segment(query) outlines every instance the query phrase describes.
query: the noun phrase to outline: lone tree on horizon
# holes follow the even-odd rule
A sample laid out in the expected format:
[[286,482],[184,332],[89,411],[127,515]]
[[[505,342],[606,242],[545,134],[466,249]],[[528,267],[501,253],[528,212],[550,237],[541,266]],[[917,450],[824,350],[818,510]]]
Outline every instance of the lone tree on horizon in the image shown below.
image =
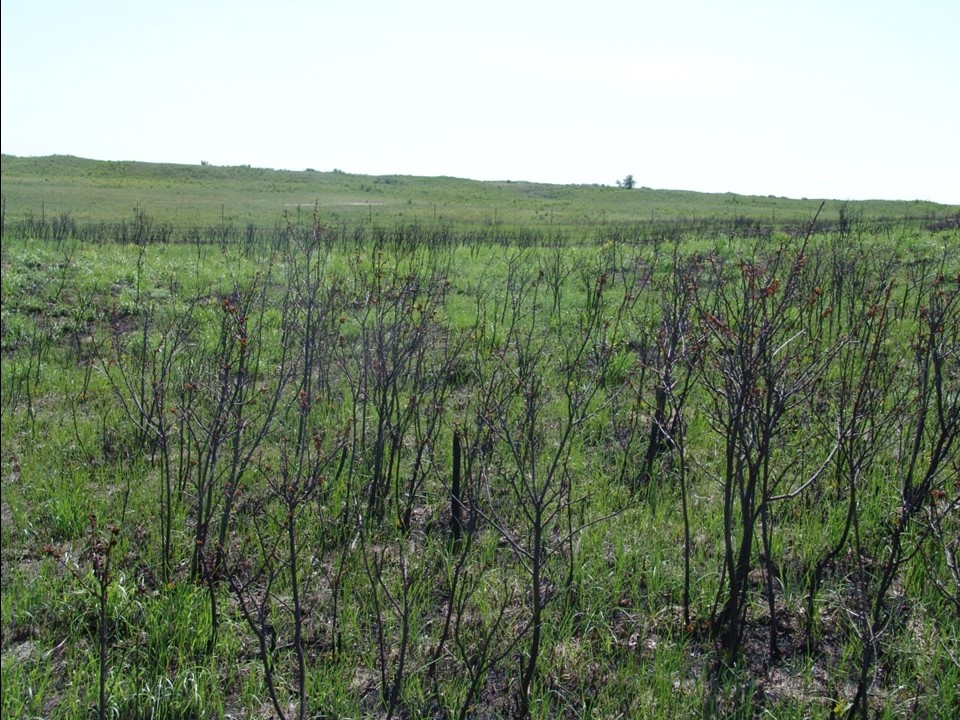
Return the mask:
[[617,180],[617,186],[621,188],[628,189],[633,189],[636,182],[632,174],[628,174],[623,180]]

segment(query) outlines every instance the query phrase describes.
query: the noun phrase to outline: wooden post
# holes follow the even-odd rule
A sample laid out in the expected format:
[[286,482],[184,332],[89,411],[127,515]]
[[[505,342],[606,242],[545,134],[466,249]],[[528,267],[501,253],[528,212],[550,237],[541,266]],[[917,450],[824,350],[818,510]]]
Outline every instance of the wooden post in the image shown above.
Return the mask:
[[451,535],[455,544],[460,544],[463,529],[461,491],[461,460],[462,452],[460,431],[455,429],[453,439],[453,476],[450,496],[451,506]]

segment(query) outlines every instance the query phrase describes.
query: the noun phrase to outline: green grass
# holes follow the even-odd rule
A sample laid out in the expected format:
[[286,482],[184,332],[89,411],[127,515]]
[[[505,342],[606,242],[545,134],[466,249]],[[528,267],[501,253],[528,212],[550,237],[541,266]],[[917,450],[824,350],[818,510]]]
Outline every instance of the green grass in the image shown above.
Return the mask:
[[[820,203],[651,191],[215,168],[3,157],[5,226],[28,214],[69,212],[83,222],[129,220],[137,204],[177,227],[220,221],[271,224],[303,196],[303,232],[289,242],[131,244],[7,235],[2,240],[2,717],[95,717],[100,647],[94,514],[101,534],[118,526],[106,599],[107,715],[150,718],[274,717],[256,627],[262,622],[282,712],[295,718],[298,678],[284,492],[300,487],[303,499],[294,512],[308,716],[383,717],[404,649],[396,717],[456,717],[469,692],[468,665],[490,650],[468,717],[502,717],[515,712],[521,667],[532,642],[531,498],[510,485],[527,477],[561,490],[547,505],[542,650],[529,695],[530,717],[826,717],[853,697],[863,644],[856,618],[888,549],[919,399],[912,346],[931,304],[956,292],[960,247],[957,229],[881,219],[956,209],[898,204],[850,205],[866,217],[850,230],[824,229],[809,241],[800,299],[789,306],[811,344],[798,363],[829,352],[822,379],[792,405],[769,456],[782,492],[797,486],[831,451],[844,369],[864,370],[873,291],[893,280],[891,325],[876,361],[889,371],[871,430],[887,438],[867,460],[859,488],[860,549],[850,540],[825,571],[815,603],[817,647],[809,653],[803,643],[807,584],[812,566],[843,534],[847,489],[836,461],[804,494],[772,505],[781,658],[769,658],[760,543],[753,546],[743,651],[731,658],[708,632],[722,575],[724,438],[713,418],[718,397],[709,390],[724,354],[705,310],[740,279],[742,257],[768,262],[781,242],[795,248],[786,230],[746,237],[677,225],[680,241],[634,242],[604,234],[611,225],[660,217],[785,217],[803,227]],[[882,628],[868,704],[883,717],[949,717],[958,700],[956,610],[935,586],[952,587],[944,546],[956,533],[957,463],[941,466],[922,515],[912,519],[904,542],[923,550],[900,568],[886,596],[894,618]],[[700,276],[685,358],[702,373],[684,409],[691,548],[690,625],[683,618],[683,522],[677,453],[660,454],[645,485],[633,491],[651,425],[664,292],[679,265],[725,261],[726,276]],[[339,236],[314,254],[319,301],[307,309],[304,274],[314,200],[358,202],[369,195],[387,204],[322,209],[318,221],[381,222],[392,238]],[[461,567],[449,537],[453,431],[466,442],[469,496],[480,510]],[[211,488],[214,537],[235,479],[238,490],[226,520],[223,565],[191,571],[202,487]],[[958,315],[945,316],[942,398],[956,404]],[[489,216],[541,234],[525,248],[475,234]],[[432,205],[458,226],[444,242],[430,243],[408,222],[432,222]],[[387,451],[382,511],[367,502],[376,469],[378,428]],[[567,436],[569,397],[587,388],[598,392]],[[452,592],[460,608],[435,664]],[[264,430],[239,479],[230,469]],[[249,393],[233,405],[217,399],[235,386]],[[555,476],[548,473],[557,447],[569,447]],[[931,458],[934,426],[929,426],[919,463]],[[747,298],[730,292],[727,323]],[[240,600],[265,613],[248,624]],[[567,235],[560,249],[548,242],[559,225]],[[533,425],[523,425],[529,402],[538,408]],[[310,373],[301,374],[310,350],[318,358]],[[396,490],[420,476],[411,497]],[[161,557],[165,527],[171,556]]]
[[[580,241],[608,226],[677,219],[744,218],[772,224],[801,222],[813,217],[821,200],[702,193],[641,187],[628,191],[610,186],[564,186],[520,181],[484,182],[461,179],[402,176],[373,177],[334,171],[292,171],[255,168],[96,161],[67,156],[27,157],[2,156],[2,186],[7,222],[19,221],[28,216],[49,221],[67,212],[76,221],[114,222],[131,219],[137,206],[154,218],[181,226],[208,226],[225,222],[242,227],[248,223],[270,226],[288,220],[308,223],[315,206],[325,224],[368,222],[390,227],[399,223],[467,225],[490,229],[535,228],[549,235],[559,233]],[[928,202],[858,201],[847,204],[848,214],[894,218],[956,215],[960,208]],[[828,203],[823,218],[835,221],[841,203]]]

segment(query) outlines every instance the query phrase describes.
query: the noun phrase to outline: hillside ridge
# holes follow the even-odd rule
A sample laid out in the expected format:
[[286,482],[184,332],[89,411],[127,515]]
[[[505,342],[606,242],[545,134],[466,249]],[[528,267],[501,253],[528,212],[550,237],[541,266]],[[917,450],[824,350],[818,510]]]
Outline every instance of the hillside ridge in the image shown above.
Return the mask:
[[[111,220],[128,216],[132,207],[143,207],[159,217],[173,221],[209,222],[215,219],[242,222],[273,222],[295,207],[300,212],[316,208],[337,221],[369,220],[384,223],[431,221],[490,224],[580,226],[680,218],[749,218],[766,222],[795,221],[814,216],[823,199],[762,196],[639,187],[629,190],[612,185],[560,184],[522,180],[487,181],[443,176],[353,174],[342,170],[282,170],[241,166],[93,160],[69,155],[26,157],[3,154],[0,180],[7,216],[68,212],[79,220]],[[871,217],[947,217],[960,213],[960,207],[919,200],[879,200],[849,201],[827,198],[823,218],[835,219],[840,212]]]

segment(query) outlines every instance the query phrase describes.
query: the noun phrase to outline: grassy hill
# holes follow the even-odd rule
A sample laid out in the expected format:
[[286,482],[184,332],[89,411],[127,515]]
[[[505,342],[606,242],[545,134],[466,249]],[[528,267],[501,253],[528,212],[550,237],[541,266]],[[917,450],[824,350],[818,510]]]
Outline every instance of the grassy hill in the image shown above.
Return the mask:
[[0,718],[477,718],[765,718],[826,720],[946,718],[960,710],[960,581],[954,560],[960,547],[960,236],[958,208],[924,203],[826,203],[826,222],[809,233],[783,232],[806,226],[821,202],[669,191],[153,164],[4,156],[0,309]]
[[[380,176],[357,175],[335,170],[329,172],[276,170],[241,166],[228,167],[88,160],[71,156],[21,157],[2,155],[2,191],[6,219],[15,221],[30,216],[69,214],[76,221],[114,221],[129,217],[136,206],[161,220],[175,223],[206,225],[218,222],[272,224],[283,219],[284,214],[311,213],[316,206],[325,220],[335,222],[375,222],[380,224],[441,222],[451,224],[513,226],[545,225],[573,229],[609,223],[630,223],[679,218],[747,218],[776,224],[804,221],[815,214],[821,199],[747,196],[730,193],[715,194],[641,187],[631,190],[599,185],[565,185],[512,181],[485,182],[448,177]],[[848,211],[871,217],[942,217],[960,214],[960,207],[921,201],[854,201],[846,204]],[[841,201],[826,204],[823,219],[836,219]]]

